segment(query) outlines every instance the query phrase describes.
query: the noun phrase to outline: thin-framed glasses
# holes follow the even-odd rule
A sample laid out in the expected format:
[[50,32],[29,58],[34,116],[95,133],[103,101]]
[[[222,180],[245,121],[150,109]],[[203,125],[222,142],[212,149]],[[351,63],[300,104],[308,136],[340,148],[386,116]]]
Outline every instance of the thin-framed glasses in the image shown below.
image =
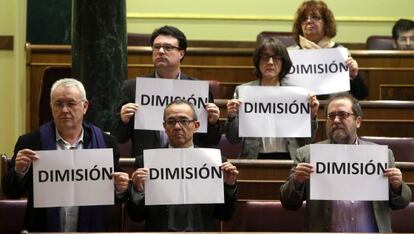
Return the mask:
[[165,124],[169,127],[173,127],[178,123],[183,127],[187,127],[191,122],[195,122],[197,120],[183,119],[167,119],[165,122]]
[[313,15],[308,15],[303,17],[302,20],[302,22],[304,22],[308,20],[313,21],[318,21],[322,20],[322,17],[320,15],[312,14]]
[[337,112],[331,112],[327,114],[327,118],[332,121],[334,121],[337,116],[340,120],[344,120],[348,118],[349,118],[350,114],[351,115],[359,116],[357,115],[356,114],[343,111],[339,111]]
[[82,104],[82,101],[76,102],[75,101],[71,102],[63,102],[57,101],[59,102],[56,102],[52,104],[53,108],[60,110],[62,110],[65,106],[69,109],[73,109],[77,107],[81,102]]
[[172,45],[170,44],[154,44],[152,47],[153,51],[160,51],[162,47],[164,49],[162,50],[169,52],[175,49],[178,50],[180,50],[180,48]]

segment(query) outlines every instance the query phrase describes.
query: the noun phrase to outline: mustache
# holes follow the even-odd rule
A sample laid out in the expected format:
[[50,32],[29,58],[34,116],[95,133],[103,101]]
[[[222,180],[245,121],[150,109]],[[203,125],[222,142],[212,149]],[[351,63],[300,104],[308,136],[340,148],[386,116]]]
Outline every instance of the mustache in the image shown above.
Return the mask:
[[331,129],[331,131],[334,131],[338,129],[345,129],[345,127],[341,125],[334,125]]

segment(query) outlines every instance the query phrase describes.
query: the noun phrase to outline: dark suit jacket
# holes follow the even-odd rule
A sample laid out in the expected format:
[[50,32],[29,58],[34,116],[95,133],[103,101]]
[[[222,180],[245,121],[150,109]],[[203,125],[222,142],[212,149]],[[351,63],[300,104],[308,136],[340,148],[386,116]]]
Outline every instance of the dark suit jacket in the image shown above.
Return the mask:
[[[54,221],[59,221],[59,208],[33,208],[33,177],[32,168],[31,166],[24,177],[19,179],[14,171],[16,155],[19,150],[27,148],[33,150],[41,150],[40,130],[36,130],[35,132],[20,136],[15,146],[14,153],[8,172],[2,181],[5,194],[9,199],[18,199],[26,195],[28,199],[25,216],[24,224],[24,228],[32,232],[51,232],[62,231],[56,225]],[[78,231],[91,231],[95,232],[100,231],[106,231],[105,214],[105,210],[109,207],[103,206],[84,206],[79,207],[78,224]],[[119,155],[119,151],[115,140],[111,135],[103,134],[107,147],[113,149],[115,170],[119,171],[118,165]],[[86,128],[84,128],[84,145],[88,145],[91,140],[91,132]],[[55,135],[55,132],[51,133]]]
[[[230,220],[234,212],[235,206],[237,199],[237,185],[231,186],[224,184],[225,202],[224,204],[196,204],[180,205],[190,207],[193,212],[194,217],[193,228],[195,229],[190,231],[203,232],[221,231],[217,227],[216,219],[225,221]],[[145,220],[145,225],[146,231],[157,232],[163,232],[168,231],[169,210],[171,206],[165,205],[145,206],[145,199],[144,192],[139,192],[132,188],[130,189],[131,197],[128,202],[127,207],[128,214],[132,220],[139,222]],[[143,168],[143,156],[141,155],[136,158],[136,168]],[[226,162],[226,159],[222,160]]]
[[[123,124],[120,118],[120,110],[123,105],[127,103],[135,103],[136,83],[136,79],[134,79],[124,81],[122,88],[122,95],[120,103],[116,110],[114,122],[111,133],[116,137],[118,142],[123,143],[131,139],[132,143],[131,156],[136,157],[143,154],[143,150],[148,149],[161,148],[165,146],[161,144],[159,131],[147,130],[134,130],[134,121],[133,117],[128,124]],[[194,143],[205,148],[212,145],[217,145],[221,136],[219,122],[213,125],[209,124],[208,126],[207,133],[196,133],[194,136]],[[193,78],[189,77],[182,73],[181,74],[181,80],[194,80]],[[211,92],[209,92],[209,102],[213,102],[213,98]],[[155,73],[147,77],[155,77]]]
[[[294,182],[294,176],[296,164],[301,162],[305,162],[309,163],[310,150],[310,146],[308,145],[298,149],[296,162],[291,171],[287,181],[280,189],[281,201],[283,206],[288,209],[293,210],[299,209],[302,205],[303,201],[306,200],[306,207],[305,230],[312,232],[329,232],[330,224],[330,212],[331,202],[323,200],[309,200],[309,180],[306,181],[304,185],[299,188],[296,188]],[[405,208],[411,200],[411,189],[403,182],[401,194],[397,194],[390,188],[388,201],[372,201],[373,211],[379,232],[392,232],[391,227],[390,210]],[[392,151],[388,149],[389,161],[389,167],[395,167],[394,157]],[[372,144],[374,143],[359,140],[359,144]],[[329,144],[329,141],[323,141],[318,144]]]

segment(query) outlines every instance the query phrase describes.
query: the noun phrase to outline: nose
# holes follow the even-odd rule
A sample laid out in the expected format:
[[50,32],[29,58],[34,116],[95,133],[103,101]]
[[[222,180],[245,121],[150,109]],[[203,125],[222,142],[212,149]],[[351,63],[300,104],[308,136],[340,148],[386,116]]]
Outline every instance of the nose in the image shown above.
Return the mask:
[[177,121],[176,121],[173,126],[175,130],[176,129],[181,129],[181,124]]
[[161,46],[159,50],[160,53],[165,53],[165,51],[163,46]]
[[341,121],[340,117],[337,115],[335,115],[334,122],[335,123],[340,123]]
[[66,113],[67,112],[69,111],[69,108],[67,104],[63,104],[62,111]]
[[273,64],[274,62],[273,57],[269,57],[268,62],[268,64]]

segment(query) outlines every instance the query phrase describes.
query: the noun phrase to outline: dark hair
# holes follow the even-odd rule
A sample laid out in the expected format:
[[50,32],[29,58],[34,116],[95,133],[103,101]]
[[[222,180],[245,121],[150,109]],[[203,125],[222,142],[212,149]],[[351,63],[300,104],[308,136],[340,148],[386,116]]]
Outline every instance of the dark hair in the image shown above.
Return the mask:
[[359,116],[363,116],[362,108],[361,107],[358,100],[354,97],[348,92],[342,92],[340,93],[332,94],[329,98],[325,107],[325,116],[327,116],[328,112],[327,114],[329,104],[335,100],[342,99],[347,99],[351,101],[352,105],[352,110],[355,115]]
[[193,113],[193,117],[192,115],[193,120],[197,121],[198,119],[197,113],[195,108],[193,104],[190,102],[186,100],[182,99],[177,99],[170,103],[165,107],[163,117],[165,121],[165,115],[166,111],[170,106],[175,105],[182,105],[180,104],[188,105],[191,109]]
[[303,36],[302,26],[301,28],[302,23],[306,18],[309,13],[314,13],[316,12],[320,14],[325,25],[324,28],[324,32],[325,36],[332,38],[336,36],[336,24],[334,16],[331,10],[330,10],[325,2],[321,1],[309,0],[311,1],[306,1],[301,4],[296,13],[295,17],[292,31],[294,35],[293,35],[297,43],[299,44],[299,35]]
[[392,36],[395,41],[397,41],[399,36],[401,32],[405,32],[407,31],[414,30],[414,22],[413,20],[405,19],[398,19],[400,20],[396,21],[392,29]]
[[287,51],[286,47],[282,42],[277,39],[273,37],[268,37],[270,38],[266,38],[261,41],[259,41],[257,46],[254,51],[252,60],[255,68],[254,71],[256,77],[260,79],[262,78],[262,75],[260,69],[260,60],[262,56],[263,52],[266,48],[271,48],[275,55],[280,57],[282,61],[282,65],[281,70],[279,76],[279,81],[283,81],[282,80],[289,71],[292,65],[292,62]]
[[154,30],[150,37],[151,47],[153,46],[153,43],[156,37],[157,37],[160,35],[164,35],[171,36],[177,39],[179,43],[179,49],[182,50],[186,51],[187,47],[187,40],[185,35],[182,31],[177,28],[173,26],[170,26],[166,25],[164,26]]

